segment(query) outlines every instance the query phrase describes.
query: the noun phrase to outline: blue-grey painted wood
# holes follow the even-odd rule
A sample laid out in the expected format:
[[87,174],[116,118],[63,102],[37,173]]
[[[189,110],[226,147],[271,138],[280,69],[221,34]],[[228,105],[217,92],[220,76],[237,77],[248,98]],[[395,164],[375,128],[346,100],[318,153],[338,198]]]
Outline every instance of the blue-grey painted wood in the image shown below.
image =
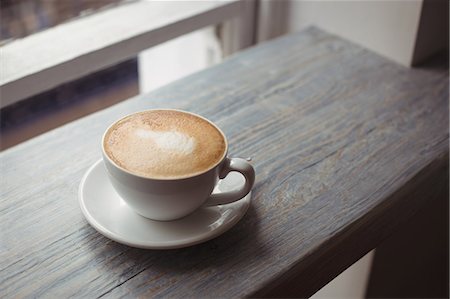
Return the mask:
[[[7,297],[119,297],[123,296],[210,297],[276,296],[289,283],[298,285],[296,296],[307,296],[379,243],[401,222],[426,203],[426,197],[407,201],[412,186],[428,178],[444,165],[448,154],[448,71],[427,68],[411,69],[405,68],[341,39],[311,27],[304,32],[283,37],[250,49],[228,59],[224,63],[176,82],[149,94],[137,97],[66,125],[1,153],[1,190],[0,295]],[[83,174],[100,156],[100,138],[106,127],[116,119],[131,112],[156,107],[178,108],[198,113],[217,123],[228,136],[231,156],[252,156],[257,175],[252,204],[247,214],[234,228],[214,240],[189,248],[165,251],[139,250],[113,242],[99,234],[85,221],[78,206],[77,189]]]

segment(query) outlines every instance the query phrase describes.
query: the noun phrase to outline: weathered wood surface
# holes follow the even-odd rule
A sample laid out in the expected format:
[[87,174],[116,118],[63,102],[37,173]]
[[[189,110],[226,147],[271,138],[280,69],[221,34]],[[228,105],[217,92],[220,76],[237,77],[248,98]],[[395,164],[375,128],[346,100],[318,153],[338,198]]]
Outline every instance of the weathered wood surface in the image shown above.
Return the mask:
[[[54,297],[63,296],[92,297],[151,296],[184,297],[211,297],[276,296],[283,293],[286,283],[295,284],[296,296],[307,296],[379,243],[400,223],[426,202],[427,197],[417,197],[409,202],[408,195],[445,165],[448,152],[448,70],[404,68],[353,44],[311,27],[302,33],[283,37],[236,55],[220,65],[181,80],[152,93],[135,98],[69,124],[1,153],[1,218],[0,295],[7,297]],[[113,242],[99,234],[86,223],[78,207],[77,189],[83,173],[100,157],[100,137],[105,128],[117,118],[134,111],[157,107],[179,108],[204,115],[218,124],[229,138],[231,156],[252,156],[257,175],[252,204],[247,214],[234,228],[214,240],[189,248],[166,251],[139,250]]]

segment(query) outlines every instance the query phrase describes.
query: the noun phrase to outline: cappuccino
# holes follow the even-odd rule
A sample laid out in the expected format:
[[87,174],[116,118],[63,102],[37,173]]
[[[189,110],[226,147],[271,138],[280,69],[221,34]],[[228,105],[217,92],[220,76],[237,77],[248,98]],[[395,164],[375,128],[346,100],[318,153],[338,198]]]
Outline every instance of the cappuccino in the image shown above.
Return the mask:
[[106,154],[118,166],[134,174],[145,177],[159,179],[175,179],[193,176],[204,172],[212,168],[220,162],[224,157],[227,147],[224,135],[218,128],[208,121],[195,115],[175,110],[149,110],[130,115],[120,120],[111,126],[105,134],[103,146]]

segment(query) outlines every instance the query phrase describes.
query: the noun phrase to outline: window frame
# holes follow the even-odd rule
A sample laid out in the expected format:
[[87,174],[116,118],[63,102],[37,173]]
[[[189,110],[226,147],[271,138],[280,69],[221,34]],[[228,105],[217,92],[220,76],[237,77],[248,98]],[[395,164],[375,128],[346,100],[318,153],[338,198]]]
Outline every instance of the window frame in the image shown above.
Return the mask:
[[128,3],[54,27],[13,42],[0,48],[0,62],[2,66],[0,74],[0,109],[65,83],[85,76],[136,56],[143,50],[180,36],[208,26],[224,23],[223,41],[226,55],[253,44],[255,39],[255,19],[256,0],[229,0],[227,1],[143,1]]

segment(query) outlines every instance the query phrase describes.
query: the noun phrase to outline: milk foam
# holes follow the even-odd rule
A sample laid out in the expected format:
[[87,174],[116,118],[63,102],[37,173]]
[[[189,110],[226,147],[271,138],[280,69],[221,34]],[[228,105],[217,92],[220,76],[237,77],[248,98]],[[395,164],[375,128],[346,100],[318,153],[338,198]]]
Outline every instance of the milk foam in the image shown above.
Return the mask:
[[174,131],[164,132],[160,132],[139,128],[134,132],[139,138],[146,139],[150,139],[155,142],[160,149],[165,150],[171,151],[175,151],[181,154],[189,154],[193,152],[195,147],[195,140],[191,137],[187,135],[180,132]]
[[209,169],[221,161],[227,148],[224,136],[216,127],[207,121],[194,115],[174,110],[150,110],[131,115],[119,121],[112,126],[105,135],[104,144],[105,151],[109,158],[121,167],[138,175],[154,178],[168,179],[186,177],[201,173]]

